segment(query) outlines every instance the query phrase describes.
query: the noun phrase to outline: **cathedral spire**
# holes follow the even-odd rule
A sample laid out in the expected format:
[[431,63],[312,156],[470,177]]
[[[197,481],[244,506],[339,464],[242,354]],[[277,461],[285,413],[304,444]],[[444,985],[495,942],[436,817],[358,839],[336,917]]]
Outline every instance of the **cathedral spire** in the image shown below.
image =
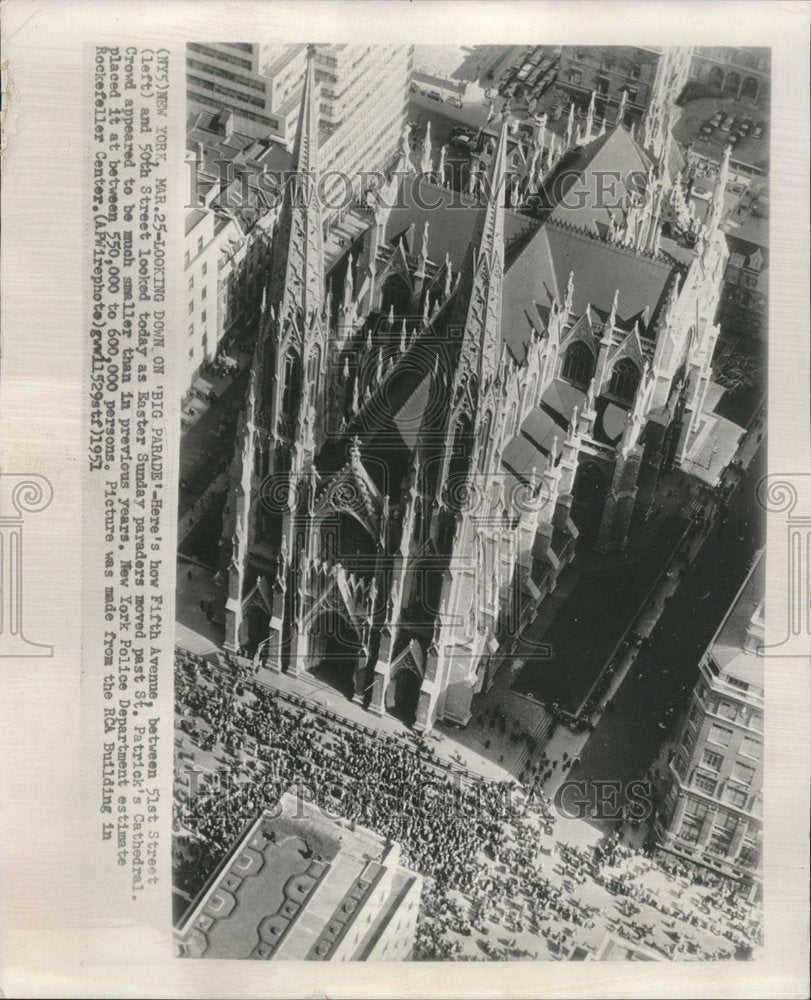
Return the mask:
[[280,231],[273,245],[281,250],[276,257],[272,282],[279,323],[284,324],[298,314],[298,324],[308,322],[312,314],[321,312],[324,300],[324,274],[322,221],[318,194],[319,92],[315,77],[315,46],[310,45],[308,50],[298,129],[293,156],[295,174],[282,211]]
[[455,364],[454,395],[458,396],[464,383],[480,385],[496,372],[500,354],[501,290],[504,260],[505,192],[508,182],[508,132],[509,118],[504,116],[488,183],[485,188],[487,204],[481,221],[475,232],[455,295],[450,324],[464,330]]

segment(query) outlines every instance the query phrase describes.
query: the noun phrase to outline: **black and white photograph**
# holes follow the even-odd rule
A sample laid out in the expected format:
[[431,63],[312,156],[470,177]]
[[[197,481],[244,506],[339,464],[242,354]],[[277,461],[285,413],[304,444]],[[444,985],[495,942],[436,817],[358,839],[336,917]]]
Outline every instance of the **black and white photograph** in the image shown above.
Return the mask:
[[174,910],[178,955],[194,958],[410,961],[756,960],[760,951],[763,694],[765,402],[769,259],[769,49],[187,43],[187,148],[191,196],[185,228],[189,358],[182,382],[175,678]]
[[447,998],[798,1000],[809,995],[809,817],[811,813],[811,278],[811,0],[127,0],[0,0],[0,272],[0,997],[106,1000],[440,1000]]

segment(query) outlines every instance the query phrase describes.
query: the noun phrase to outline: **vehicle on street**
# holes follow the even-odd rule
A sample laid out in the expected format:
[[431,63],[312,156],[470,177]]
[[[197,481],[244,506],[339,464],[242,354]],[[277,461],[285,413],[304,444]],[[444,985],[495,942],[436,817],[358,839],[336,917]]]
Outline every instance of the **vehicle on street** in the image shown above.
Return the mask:
[[724,121],[722,123],[720,127],[725,132],[730,132],[735,124],[735,118],[730,115],[725,115]]
[[438,91],[432,90],[424,92],[424,96],[429,99],[439,102],[444,101],[441,95]]
[[712,127],[716,128],[720,127],[723,123],[726,117],[725,112],[718,111],[711,117],[708,123]]
[[712,135],[715,130],[711,123],[705,123],[700,130],[701,135],[708,137]]
[[738,131],[741,136],[744,137],[748,136],[752,129],[753,123],[751,119],[745,118],[741,122],[738,128]]
[[445,102],[457,108],[462,109],[463,105],[462,101],[458,97],[450,96],[445,99]]
[[753,133],[753,138],[760,140],[763,136],[765,126],[765,122],[761,120],[757,122],[754,128]]

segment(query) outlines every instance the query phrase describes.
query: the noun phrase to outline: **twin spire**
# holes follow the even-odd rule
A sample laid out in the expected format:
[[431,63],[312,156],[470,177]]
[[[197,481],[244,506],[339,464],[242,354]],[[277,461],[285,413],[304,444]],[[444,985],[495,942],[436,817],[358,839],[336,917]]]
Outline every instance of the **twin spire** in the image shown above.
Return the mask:
[[293,163],[294,174],[287,186],[274,253],[271,286],[271,304],[276,304],[276,316],[282,324],[297,314],[306,325],[313,314],[322,312],[324,300],[324,270],[322,222],[318,180],[319,110],[319,88],[315,78],[315,45],[309,45],[307,52],[307,62],[296,141],[294,146]]

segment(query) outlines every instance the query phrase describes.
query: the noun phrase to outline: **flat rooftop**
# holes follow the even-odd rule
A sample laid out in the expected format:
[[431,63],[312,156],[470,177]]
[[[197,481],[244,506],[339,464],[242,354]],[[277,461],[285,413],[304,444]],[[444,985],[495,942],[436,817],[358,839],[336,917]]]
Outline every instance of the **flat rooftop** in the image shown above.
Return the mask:
[[[370,830],[324,816],[317,806],[287,792],[274,811],[266,811],[245,830],[175,931],[189,956],[224,959],[253,959],[322,960],[330,957],[354,922],[355,916],[385,873],[391,846]],[[395,853],[395,891],[374,921],[377,927],[391,915],[410,873],[396,866],[399,854]]]

